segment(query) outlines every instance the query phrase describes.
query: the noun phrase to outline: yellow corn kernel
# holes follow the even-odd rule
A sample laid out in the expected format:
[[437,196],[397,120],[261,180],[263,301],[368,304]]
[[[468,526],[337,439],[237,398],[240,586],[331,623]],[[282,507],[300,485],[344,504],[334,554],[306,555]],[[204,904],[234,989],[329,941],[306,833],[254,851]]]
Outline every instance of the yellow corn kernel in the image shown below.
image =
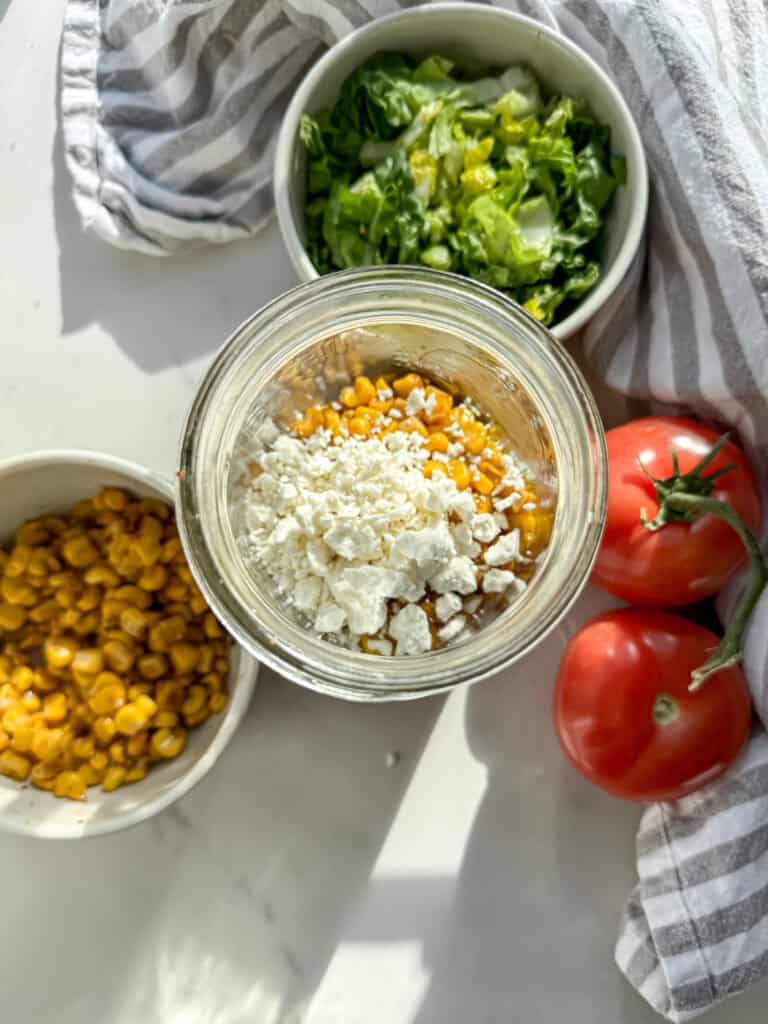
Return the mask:
[[73,586],[67,584],[59,587],[54,594],[54,599],[60,608],[67,610],[74,608],[79,597],[79,591]]
[[176,536],[164,542],[161,555],[161,562],[164,564],[170,564],[181,551],[181,543],[179,538]]
[[127,772],[125,768],[119,765],[112,765],[107,769],[102,782],[102,787],[105,792],[112,792],[124,784]]
[[157,704],[148,695],[141,695],[133,702],[126,704],[117,711],[114,719],[116,730],[123,735],[132,736],[146,728],[150,719],[157,709]]
[[477,514],[486,513],[491,513],[493,510],[493,505],[492,500],[489,496],[475,493],[474,497],[475,507]]
[[13,736],[18,729],[26,723],[30,721],[30,714],[19,704],[5,710],[2,716],[2,727],[9,735]]
[[220,713],[226,706],[228,702],[228,695],[225,693],[214,693],[209,700],[209,707],[212,713]]
[[19,722],[12,736],[11,746],[18,752],[27,754],[31,749],[35,729],[35,724],[30,716],[26,721]]
[[84,575],[84,582],[90,586],[101,586],[107,588],[113,588],[119,586],[120,578],[113,568],[102,564],[98,564],[88,569]]
[[187,643],[176,643],[171,646],[170,651],[170,659],[176,673],[182,675],[192,672],[196,669],[198,661],[199,649],[194,645]]
[[38,693],[49,693],[56,689],[58,685],[58,681],[51,676],[43,669],[35,669],[32,686]]
[[138,670],[142,678],[149,680],[156,680],[167,674],[168,670],[168,662],[164,655],[157,653],[153,653],[140,656],[138,660]]
[[[208,689],[215,693],[222,689],[224,682],[224,677],[228,668],[228,664],[224,659],[224,665],[221,672],[209,672],[200,680],[203,685],[208,687]],[[222,659],[216,657],[217,666]]]
[[147,627],[148,621],[146,615],[141,609],[131,606],[123,607],[119,619],[121,628],[133,638],[141,639]]
[[140,757],[145,753],[149,740],[149,734],[145,729],[130,737],[126,742],[125,746],[127,755],[132,758],[136,758]]
[[384,375],[380,375],[376,380],[374,384],[377,393],[380,392],[386,392],[391,389],[390,386],[390,381],[393,376],[388,377]]
[[[111,682],[98,688],[88,701],[88,706],[97,716],[109,716],[123,708],[126,698],[126,690],[124,684],[118,680],[115,682]],[[102,677],[110,673],[102,673]]]
[[97,741],[102,745],[105,746],[111,743],[115,734],[115,728],[113,719],[108,716],[103,716],[95,719],[92,726],[92,729]]
[[27,619],[27,614],[24,608],[19,605],[14,605],[6,602],[0,603],[0,631],[14,632],[20,629],[25,623]]
[[464,444],[465,448],[470,454],[475,455],[481,454],[487,444],[488,436],[487,428],[482,424],[475,422],[464,427]]
[[17,578],[23,576],[27,570],[32,553],[32,549],[25,545],[16,545],[11,551],[4,569],[4,575],[8,578]]
[[175,711],[161,710],[153,717],[152,724],[155,728],[163,728],[174,729],[178,724],[179,718]]
[[162,759],[171,759],[177,757],[185,748],[187,736],[186,730],[182,728],[172,729],[159,729],[153,733],[150,745],[151,752],[156,757]]
[[18,579],[5,576],[0,583],[0,592],[4,601],[12,605],[19,605],[25,607],[31,607],[37,603],[37,596],[35,590],[30,584]]
[[339,396],[339,401],[345,408],[354,409],[357,405],[362,403],[358,396],[354,386],[347,386],[342,389]]
[[74,568],[85,568],[91,566],[98,560],[99,554],[98,550],[87,536],[82,534],[64,541],[61,548],[61,552],[66,562]]
[[186,698],[181,706],[181,713],[186,716],[196,714],[206,706],[207,698],[207,694],[206,690],[203,686],[193,685],[188,689]]
[[25,709],[29,712],[36,712],[40,710],[42,703],[38,695],[33,690],[28,690],[23,694],[22,703]]
[[471,485],[473,490],[480,494],[489,495],[493,492],[495,486],[495,482],[482,472],[478,472],[472,476]]
[[123,511],[127,506],[130,500],[129,496],[124,490],[117,488],[107,488],[101,492],[100,498],[102,506],[113,511]]
[[468,487],[470,483],[470,472],[468,466],[462,460],[454,459],[448,463],[449,476],[453,479],[458,489],[462,490]]
[[10,739],[6,733],[0,728],[0,752],[8,748],[10,741]]
[[211,713],[207,705],[195,714],[188,714],[184,716],[185,725],[190,729],[195,727],[203,723],[209,718]]
[[52,621],[58,618],[61,613],[61,609],[58,603],[54,599],[50,599],[38,605],[29,612],[29,619],[36,624],[41,624]]
[[426,446],[427,450],[431,452],[435,452],[446,453],[450,443],[448,436],[441,431],[434,431],[430,433]]
[[54,787],[54,782],[56,773],[55,769],[50,766],[40,763],[38,763],[33,766],[29,775],[29,781],[37,788],[48,791],[52,791]]
[[449,473],[448,465],[434,460],[427,460],[422,467],[422,471],[425,477],[430,478],[437,472],[448,477]]
[[25,780],[29,775],[31,768],[31,763],[29,759],[10,749],[5,749],[0,754],[0,774],[4,775],[20,782]]
[[13,663],[9,657],[5,654],[0,654],[0,684],[7,682],[13,669]]
[[96,633],[99,627],[99,613],[95,611],[82,615],[78,621],[74,624],[73,629],[78,636],[85,636]]
[[58,621],[58,628],[63,631],[74,629],[74,627],[78,625],[81,619],[81,613],[74,608],[69,608],[62,613]]
[[16,706],[20,698],[19,691],[10,683],[5,683],[0,686],[0,714],[8,709]]
[[86,675],[96,675],[104,670],[104,656],[102,651],[98,648],[82,648],[76,654],[72,662],[72,668],[74,672],[82,673]]
[[180,602],[185,600],[187,596],[187,585],[177,577],[173,577],[166,585],[162,593],[161,598],[166,602]]
[[143,569],[137,581],[137,585],[143,590],[152,593],[160,590],[166,585],[168,578],[167,570],[160,564],[154,564]]
[[[183,618],[177,614],[163,619],[151,628],[149,634],[149,647],[152,652],[166,653],[173,644],[183,639],[186,631],[186,624]],[[206,616],[206,624],[209,617]]]
[[140,758],[135,764],[130,767],[126,773],[125,779],[125,783],[133,783],[141,780],[146,777],[148,769],[148,762],[147,758]]
[[[209,675],[214,676],[218,675],[220,679],[226,676],[228,672],[229,666],[228,658],[216,658],[215,665],[216,672]],[[211,681],[206,683],[211,688],[216,688]],[[206,675],[205,679],[206,681],[210,678]]]
[[79,760],[85,761],[94,756],[95,750],[94,739],[90,736],[83,736],[75,738],[72,742],[71,747],[72,755]]
[[44,647],[44,655],[46,663],[50,668],[65,668],[71,664],[78,649],[78,645],[76,641],[71,638],[63,637],[51,637],[46,640]]
[[97,772],[104,771],[108,766],[109,760],[107,755],[102,751],[96,751],[91,757],[89,761],[90,766]]
[[429,408],[424,410],[424,418],[428,424],[435,424],[447,422],[453,405],[453,398],[449,393],[441,389],[430,386],[426,388],[426,392]]
[[364,417],[355,416],[349,420],[349,430],[353,435],[366,436],[371,432],[371,423]]
[[118,740],[109,745],[109,753],[110,761],[115,764],[124,764],[126,760],[126,756],[125,747],[123,741]]
[[214,649],[210,646],[204,646],[199,648],[197,667],[198,672],[203,674],[211,671],[215,654]]
[[179,709],[184,699],[184,690],[183,685],[176,681],[170,680],[165,680],[156,684],[155,691],[155,699],[159,709],[170,711],[175,711]]
[[103,656],[109,668],[119,673],[127,673],[133,666],[135,659],[135,655],[133,650],[127,642],[117,639],[109,639],[103,646]]
[[74,800],[81,800],[85,797],[86,783],[82,776],[76,771],[67,770],[61,772],[56,775],[53,788],[53,792],[56,797],[73,799]]
[[479,462],[478,470],[494,481],[495,487],[504,475],[504,468],[495,462],[489,459],[485,459]]
[[52,569],[54,563],[60,568],[60,564],[47,548],[36,548],[31,554],[26,575],[33,577],[46,577]]
[[57,725],[63,723],[66,719],[68,715],[68,706],[67,699],[64,693],[59,691],[49,694],[44,698],[42,714],[43,720],[49,725]]
[[223,637],[224,633],[218,622],[212,613],[208,612],[205,616],[204,621],[204,627],[205,635],[210,639],[217,639]]
[[30,520],[17,528],[15,535],[15,540],[18,545],[25,545],[36,547],[46,544],[50,538],[47,530],[40,520]]
[[142,534],[134,541],[133,549],[144,567],[150,567],[154,565],[159,561],[162,551],[162,546],[160,540],[155,537]]
[[20,693],[28,689],[33,685],[35,677],[34,672],[31,668],[25,665],[19,665],[10,673],[10,684]]
[[328,430],[335,433],[339,430],[341,422],[341,418],[338,412],[330,407],[323,410],[323,426]]
[[58,728],[50,729],[39,727],[33,733],[31,745],[31,752],[38,761],[45,762],[49,761],[57,756],[67,742],[67,736],[64,729]]
[[402,377],[394,380],[391,387],[398,396],[405,398],[416,388],[421,388],[425,385],[422,377],[414,373],[408,373]]
[[430,435],[427,428],[421,420],[414,416],[409,416],[393,424],[396,430],[408,433],[417,433],[426,438]]
[[152,604],[152,596],[136,585],[130,584],[125,584],[112,591],[110,597],[117,600],[122,601],[127,605],[146,611]]
[[128,688],[128,701],[135,701],[139,696],[143,695],[152,696],[153,689],[152,684],[147,682],[148,683],[137,683],[131,684]]

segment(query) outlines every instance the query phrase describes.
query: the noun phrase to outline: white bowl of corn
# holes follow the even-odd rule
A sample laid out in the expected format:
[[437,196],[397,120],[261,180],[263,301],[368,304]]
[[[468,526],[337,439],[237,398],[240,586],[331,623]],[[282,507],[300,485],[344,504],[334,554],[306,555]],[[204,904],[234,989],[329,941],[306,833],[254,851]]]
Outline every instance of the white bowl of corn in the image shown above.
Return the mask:
[[226,637],[193,582],[176,532],[172,483],[142,467],[108,455],[86,451],[50,451],[0,461],[0,830],[46,838],[76,838],[107,833],[134,825],[161,811],[191,789],[214,764],[245,712],[257,675],[257,663]]

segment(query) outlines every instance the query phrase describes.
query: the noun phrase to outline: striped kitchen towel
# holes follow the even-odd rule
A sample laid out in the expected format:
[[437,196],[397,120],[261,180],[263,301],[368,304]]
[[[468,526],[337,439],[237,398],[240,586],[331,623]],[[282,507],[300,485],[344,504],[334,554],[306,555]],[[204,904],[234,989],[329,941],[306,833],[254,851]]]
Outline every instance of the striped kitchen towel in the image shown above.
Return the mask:
[[[501,4],[541,20],[570,36],[614,76],[636,118],[646,146],[652,185],[647,258],[585,332],[586,354],[608,385],[633,396],[681,406],[736,427],[751,450],[764,482],[768,479],[768,67],[764,53],[768,12],[763,0],[523,0]],[[156,254],[253,235],[271,214],[270,172],[276,129],[299,76],[325,48],[360,24],[408,5],[414,0],[67,0],[61,59],[61,110],[67,160],[73,176],[75,200],[86,228],[115,245]],[[672,1021],[684,1021],[768,974],[768,736],[761,730],[726,779],[693,796],[646,810],[638,836],[638,883],[628,902],[616,951],[618,966],[652,1006]],[[759,715],[768,725],[768,593],[758,606],[746,640],[745,666]]]

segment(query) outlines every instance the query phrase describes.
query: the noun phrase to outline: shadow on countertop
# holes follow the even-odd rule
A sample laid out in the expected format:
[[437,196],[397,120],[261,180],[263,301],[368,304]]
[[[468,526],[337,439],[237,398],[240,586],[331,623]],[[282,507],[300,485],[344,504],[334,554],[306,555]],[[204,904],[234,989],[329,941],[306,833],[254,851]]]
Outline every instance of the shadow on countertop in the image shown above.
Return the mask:
[[65,338],[92,323],[99,323],[133,362],[150,374],[213,354],[236,326],[264,303],[297,283],[273,220],[256,239],[203,248],[192,252],[157,258],[120,250],[84,232],[72,196],[72,180],[66,164],[60,117],[60,96],[57,88],[57,128],[52,149],[54,214],[59,253],[59,269],[63,334]]

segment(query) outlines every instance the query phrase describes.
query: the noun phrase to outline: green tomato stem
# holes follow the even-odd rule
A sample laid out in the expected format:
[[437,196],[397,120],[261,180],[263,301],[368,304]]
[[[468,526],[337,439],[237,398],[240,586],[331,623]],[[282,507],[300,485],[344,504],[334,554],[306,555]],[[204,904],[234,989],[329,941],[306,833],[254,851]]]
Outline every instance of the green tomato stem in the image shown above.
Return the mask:
[[761,552],[758,541],[732,507],[726,502],[699,494],[691,494],[680,491],[670,491],[663,496],[669,508],[679,513],[687,513],[694,517],[701,514],[712,514],[724,520],[741,538],[750,560],[750,582],[741,597],[717,648],[707,661],[692,673],[689,690],[695,692],[712,675],[718,671],[738,663],[741,659],[743,634],[750,616],[768,580],[768,568]]

